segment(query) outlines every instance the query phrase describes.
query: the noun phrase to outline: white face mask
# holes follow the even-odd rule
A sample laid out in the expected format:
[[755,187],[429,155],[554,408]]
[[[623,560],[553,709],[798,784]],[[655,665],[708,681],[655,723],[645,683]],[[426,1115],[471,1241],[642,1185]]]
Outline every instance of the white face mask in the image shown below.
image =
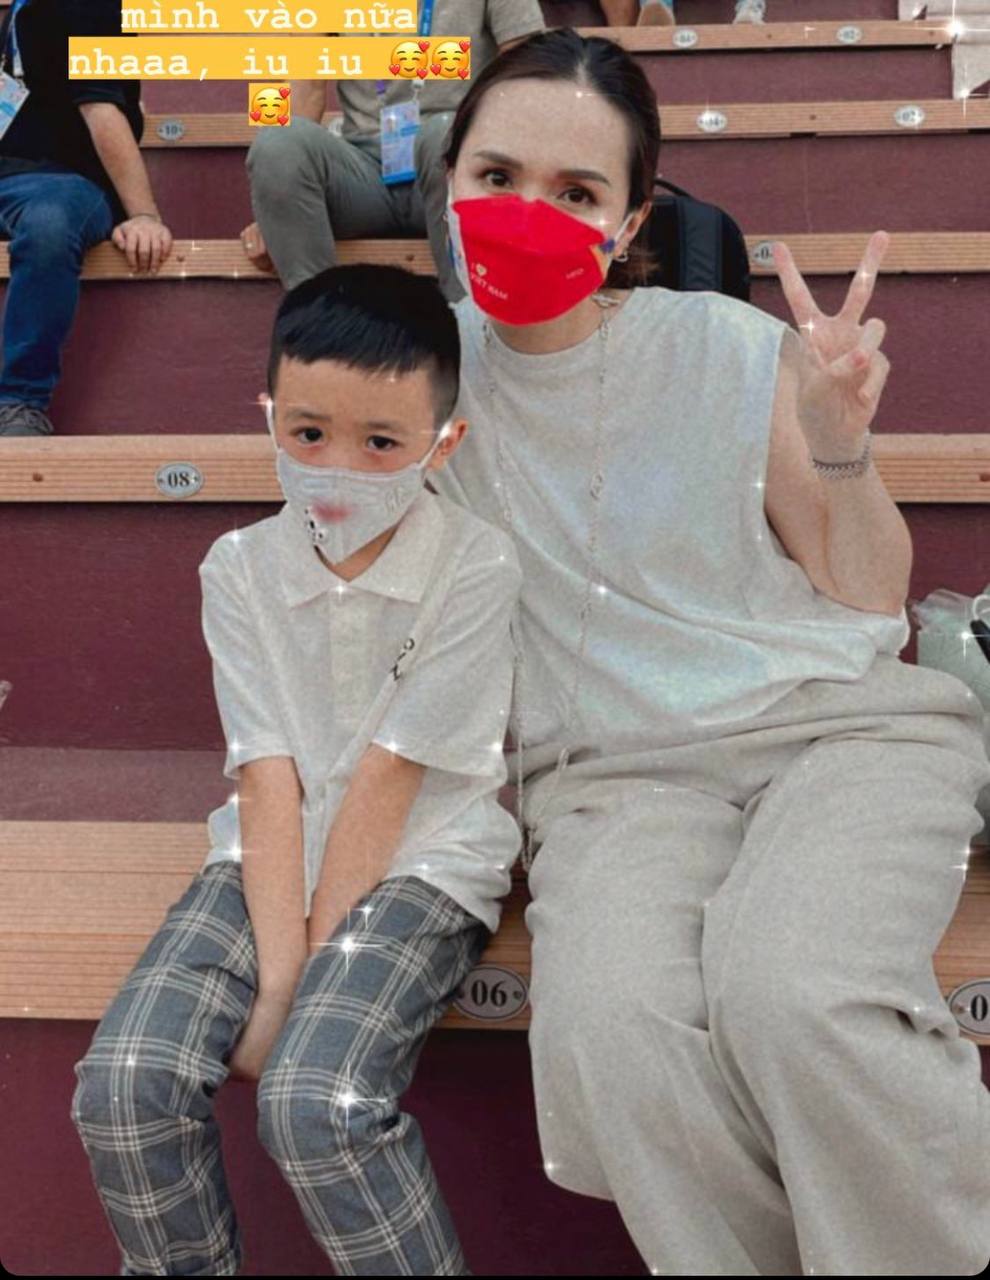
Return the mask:
[[[313,544],[321,550],[331,564],[340,563],[400,521],[423,487],[426,468],[433,454],[450,429],[449,421],[441,427],[433,444],[423,459],[393,472],[372,473],[337,467],[308,465],[299,462],[278,445],[275,435],[272,404],[270,400],[265,405],[268,427],[276,446],[276,469],[281,488],[290,507],[302,520]],[[313,504],[346,508],[350,514],[338,521],[321,522],[313,510]]]

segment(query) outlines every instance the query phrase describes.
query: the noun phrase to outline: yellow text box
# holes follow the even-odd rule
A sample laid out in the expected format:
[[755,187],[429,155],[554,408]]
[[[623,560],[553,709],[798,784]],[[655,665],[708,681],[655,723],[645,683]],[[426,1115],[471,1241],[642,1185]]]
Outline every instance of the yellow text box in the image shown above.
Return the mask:
[[470,79],[470,38],[463,36],[412,37],[242,36],[164,36],[86,37],[72,36],[69,40],[69,79],[223,80],[368,79],[432,82]]
[[335,33],[357,35],[377,32],[416,33],[418,26],[418,5],[414,2],[389,5],[381,2],[357,4],[352,0],[286,0],[252,4],[239,0],[201,0],[156,3],[152,0],[124,0],[122,7],[122,31],[136,34],[162,32],[237,33]]

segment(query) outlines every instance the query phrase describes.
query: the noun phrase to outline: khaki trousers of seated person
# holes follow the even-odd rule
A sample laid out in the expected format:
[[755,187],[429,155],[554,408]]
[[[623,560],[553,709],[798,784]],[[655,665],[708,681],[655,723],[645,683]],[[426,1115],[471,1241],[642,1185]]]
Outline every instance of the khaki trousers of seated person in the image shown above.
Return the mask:
[[336,264],[336,239],[428,236],[441,291],[451,305],[465,295],[449,257],[445,221],[447,182],[442,156],[453,112],[425,113],[415,141],[416,180],[390,185],[383,182],[378,138],[345,139],[299,115],[284,129],[259,128],[246,159],[254,213],[273,263],[286,290]]

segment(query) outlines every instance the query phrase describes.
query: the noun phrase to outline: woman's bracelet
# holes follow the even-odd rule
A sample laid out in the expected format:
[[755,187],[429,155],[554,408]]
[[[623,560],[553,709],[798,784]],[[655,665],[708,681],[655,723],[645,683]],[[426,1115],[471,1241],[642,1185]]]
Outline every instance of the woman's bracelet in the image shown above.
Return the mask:
[[868,429],[865,446],[860,458],[852,461],[839,463],[822,461],[812,457],[811,461],[816,471],[824,476],[836,478],[861,476],[867,469],[870,464],[872,436]]
[[161,222],[161,218],[160,214],[143,211],[129,216],[128,220],[130,220],[141,217],[148,217],[160,223]]

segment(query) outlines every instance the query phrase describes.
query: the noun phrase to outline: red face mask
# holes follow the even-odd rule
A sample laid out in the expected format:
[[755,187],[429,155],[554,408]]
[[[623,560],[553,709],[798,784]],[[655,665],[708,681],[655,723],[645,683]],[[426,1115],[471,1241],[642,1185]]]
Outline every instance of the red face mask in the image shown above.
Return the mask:
[[543,200],[526,201],[514,194],[458,200],[447,205],[451,257],[461,283],[480,308],[499,322],[516,325],[539,323],[557,318],[599,288],[605,279],[616,241],[634,214],[629,214],[614,237],[608,238],[582,220],[557,209]]

